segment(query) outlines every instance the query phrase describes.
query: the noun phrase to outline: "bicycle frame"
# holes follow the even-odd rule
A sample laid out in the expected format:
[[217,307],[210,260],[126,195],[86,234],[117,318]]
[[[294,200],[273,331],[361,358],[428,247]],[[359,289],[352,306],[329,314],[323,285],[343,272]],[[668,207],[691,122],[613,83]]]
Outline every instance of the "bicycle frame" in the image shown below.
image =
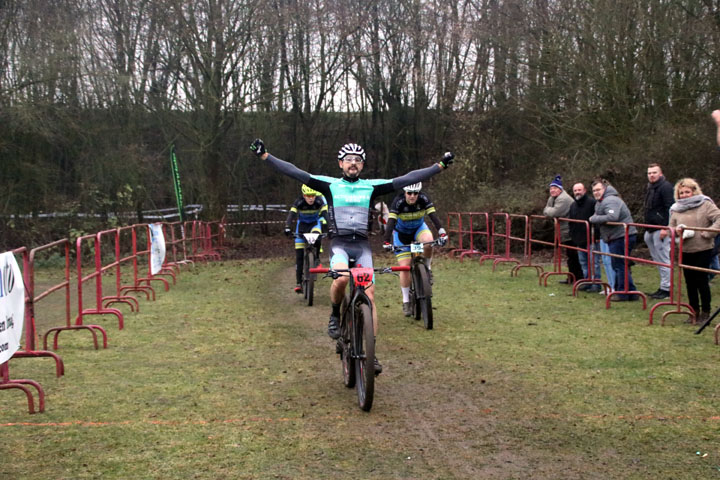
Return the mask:
[[[433,319],[431,299],[432,297],[432,289],[431,284],[428,279],[430,272],[425,263],[424,250],[426,246],[440,245],[437,239],[430,242],[414,242],[408,245],[397,246],[392,250],[397,251],[402,250],[406,247],[410,247],[411,259],[410,270],[411,312],[417,321],[422,317],[425,328],[429,330],[433,328]],[[424,268],[419,267],[422,264]]]
[[[356,387],[359,407],[367,412],[371,409],[374,395],[374,378],[376,374],[374,369],[375,349],[373,303],[366,293],[366,288],[372,285],[374,273],[389,273],[395,271],[409,271],[409,266],[397,266],[388,268],[375,268],[357,267],[339,270],[318,267],[309,270],[311,274],[323,273],[335,279],[341,276],[349,276],[350,292],[344,297],[349,300],[341,313],[341,333],[336,349],[341,356],[345,386],[349,388]],[[362,322],[358,322],[358,318],[362,318]]]

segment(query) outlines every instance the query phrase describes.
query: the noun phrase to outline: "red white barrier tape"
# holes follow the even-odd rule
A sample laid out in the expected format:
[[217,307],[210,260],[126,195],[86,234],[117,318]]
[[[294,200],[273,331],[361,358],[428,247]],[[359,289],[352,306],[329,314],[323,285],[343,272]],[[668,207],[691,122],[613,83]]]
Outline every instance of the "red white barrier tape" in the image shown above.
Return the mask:
[[261,221],[259,222],[242,222],[230,223],[226,223],[227,226],[246,225],[252,225],[273,224],[282,224],[286,222],[284,221]]

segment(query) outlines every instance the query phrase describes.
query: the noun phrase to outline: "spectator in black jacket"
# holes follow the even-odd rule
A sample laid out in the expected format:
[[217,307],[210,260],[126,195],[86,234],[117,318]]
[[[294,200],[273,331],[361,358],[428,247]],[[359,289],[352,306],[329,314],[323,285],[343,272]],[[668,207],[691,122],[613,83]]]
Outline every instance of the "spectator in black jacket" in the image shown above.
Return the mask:
[[[572,188],[574,201],[569,210],[568,218],[576,220],[587,220],[594,214],[596,200],[587,193],[587,190],[583,183],[577,183]],[[586,249],[589,242],[593,238],[592,233],[593,229],[598,229],[590,223],[589,228],[586,224],[574,222],[570,222],[569,227],[569,231],[572,242],[575,246]],[[588,253],[584,251],[578,251],[579,262],[581,266],[583,274],[583,278],[591,278],[588,266]],[[594,255],[592,278],[596,280],[600,280],[600,255]],[[599,292],[602,287],[598,284],[584,284],[578,289],[593,292]],[[599,251],[600,247],[598,241],[600,235],[596,232],[595,237],[595,243],[592,249]]]
[[[656,163],[651,163],[647,170],[648,183],[646,191],[645,204],[645,224],[667,226],[669,219],[669,210],[674,201],[674,187],[663,175],[661,167]],[[648,247],[653,261],[665,264],[670,264],[670,236],[660,236],[661,229],[655,229],[647,228],[644,235],[644,240]],[[655,299],[664,299],[669,297],[670,281],[670,271],[668,267],[657,266],[660,276],[660,285],[657,291],[649,296]]]

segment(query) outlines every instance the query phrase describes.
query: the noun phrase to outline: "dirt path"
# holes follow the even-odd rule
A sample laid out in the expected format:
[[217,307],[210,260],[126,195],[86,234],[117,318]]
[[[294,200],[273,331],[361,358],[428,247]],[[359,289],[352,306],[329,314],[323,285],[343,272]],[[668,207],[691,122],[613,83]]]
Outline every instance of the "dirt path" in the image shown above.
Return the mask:
[[[382,281],[377,288],[385,290],[378,295],[381,319],[381,331],[378,341],[378,354],[385,367],[384,373],[377,378],[375,403],[369,415],[357,409],[355,391],[343,388],[339,358],[334,352],[334,342],[325,335],[328,311],[328,296],[329,280],[321,280],[317,286],[316,306],[308,307],[302,303],[302,296],[292,297],[292,267],[288,267],[271,280],[281,294],[273,300],[287,303],[287,320],[310,332],[305,345],[297,345],[317,362],[316,378],[307,381],[318,381],[330,387],[326,397],[344,405],[340,415],[344,423],[353,427],[349,429],[341,428],[328,432],[332,437],[347,438],[351,443],[359,438],[371,440],[376,457],[382,452],[398,455],[391,463],[378,457],[375,469],[376,478],[506,478],[521,477],[529,466],[499,433],[491,411],[501,399],[494,399],[482,381],[467,377],[475,375],[455,365],[445,371],[438,363],[444,363],[442,358],[423,358],[409,345],[404,343],[408,336],[429,336],[431,344],[442,340],[442,331],[426,331],[416,322],[401,315],[395,292],[395,279]],[[307,423],[306,428],[325,430],[327,424]],[[402,462],[405,473],[396,472],[398,461]]]

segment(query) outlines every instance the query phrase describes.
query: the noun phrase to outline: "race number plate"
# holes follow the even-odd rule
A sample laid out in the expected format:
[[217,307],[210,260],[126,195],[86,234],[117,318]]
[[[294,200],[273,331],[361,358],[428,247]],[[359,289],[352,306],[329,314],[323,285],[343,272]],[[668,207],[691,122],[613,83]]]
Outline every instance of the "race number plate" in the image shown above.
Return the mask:
[[351,270],[354,281],[356,285],[366,287],[372,283],[373,279],[374,272],[372,268],[353,268]]
[[420,243],[412,243],[411,246],[411,252],[414,253],[420,253],[420,254],[424,252],[424,248],[422,244]]
[[319,235],[318,233],[304,233],[303,235],[305,239],[310,245],[314,245]]

